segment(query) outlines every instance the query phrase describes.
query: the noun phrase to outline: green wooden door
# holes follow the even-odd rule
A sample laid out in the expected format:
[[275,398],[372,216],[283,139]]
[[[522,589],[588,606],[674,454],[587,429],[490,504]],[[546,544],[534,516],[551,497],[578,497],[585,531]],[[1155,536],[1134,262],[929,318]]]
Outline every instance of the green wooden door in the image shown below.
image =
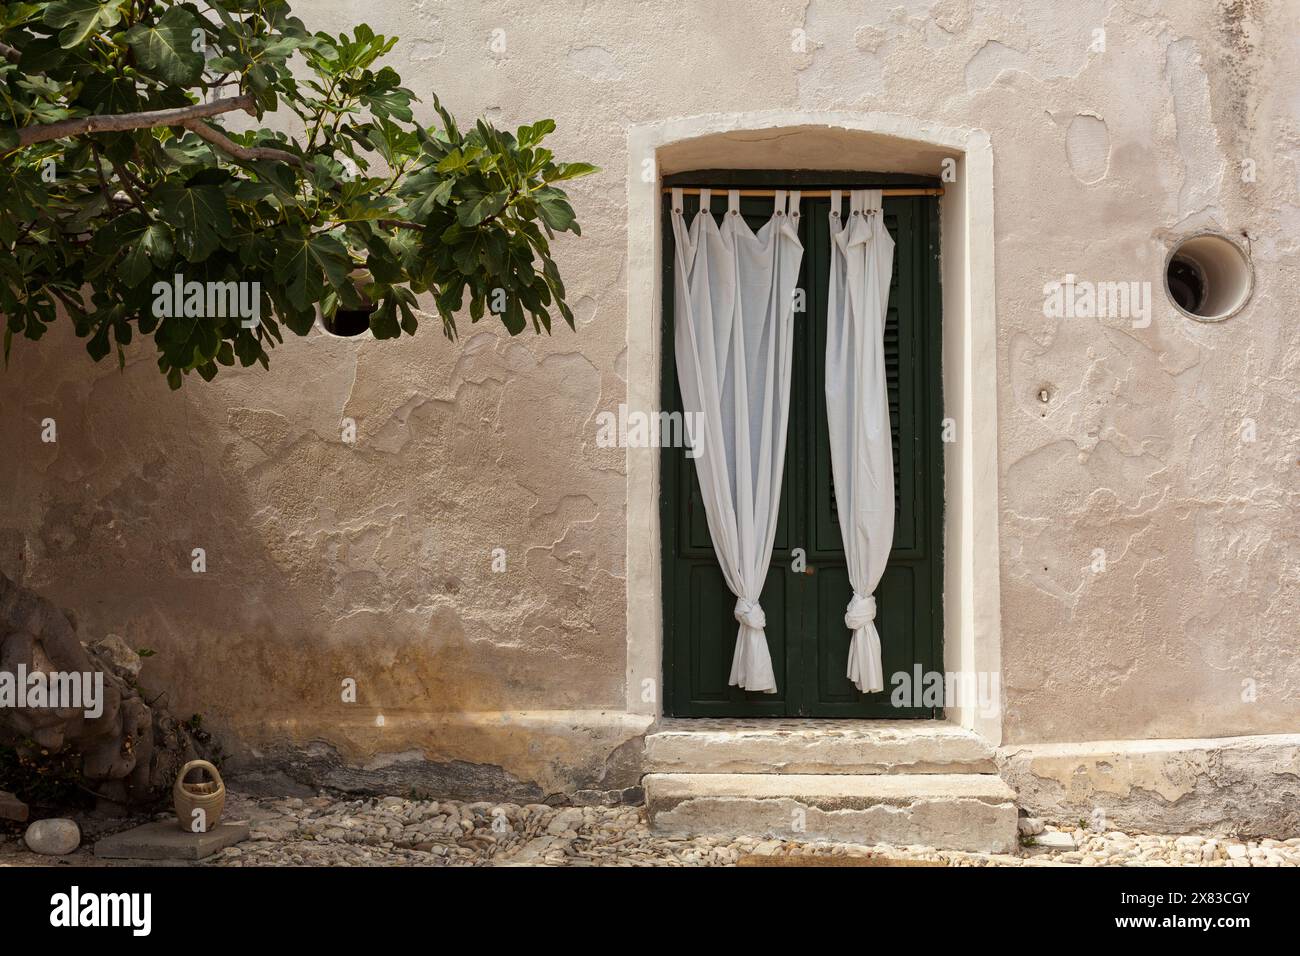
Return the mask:
[[[886,689],[873,695],[861,695],[845,675],[850,635],[842,620],[851,593],[836,512],[825,411],[824,369],[829,251],[828,199],[803,199],[800,232],[805,251],[798,287],[805,293],[806,311],[795,318],[791,411],[780,513],[771,565],[761,598],[778,694],[748,693],[727,685],[737,628],[733,615],[735,599],[726,586],[712,546],[693,463],[681,449],[663,449],[660,505],[663,553],[665,714],[680,716],[939,717],[936,707],[892,707],[890,674],[941,669],[942,531],[942,472],[937,201],[931,197],[885,197],[885,222],[896,244],[885,339],[896,492],[895,536],[889,562],[876,592]],[[663,408],[681,410],[673,359],[673,235],[665,227]],[[742,197],[741,212],[755,231],[771,216],[772,199]],[[726,192],[714,194],[712,209],[718,218],[726,211]],[[683,212],[689,222],[698,209],[698,198],[687,196]],[[806,553],[806,572],[793,571],[796,548]]]

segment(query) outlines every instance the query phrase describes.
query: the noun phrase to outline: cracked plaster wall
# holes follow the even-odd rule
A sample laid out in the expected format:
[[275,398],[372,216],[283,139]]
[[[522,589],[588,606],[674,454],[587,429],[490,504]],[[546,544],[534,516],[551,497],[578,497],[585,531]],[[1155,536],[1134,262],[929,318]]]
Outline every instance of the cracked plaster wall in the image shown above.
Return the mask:
[[[571,184],[584,235],[556,244],[580,326],[542,339],[464,325],[461,344],[446,343],[432,320],[413,341],[334,340],[317,333],[273,350],[271,371],[230,371],[170,394],[145,348],[134,346],[125,372],[92,364],[64,328],[39,345],[17,341],[3,389],[0,568],[80,612],[85,625],[154,650],[145,683],[169,688],[175,710],[201,712],[244,753],[318,739],[359,764],[389,753],[491,765],[545,790],[601,783],[605,757],[638,728],[574,715],[622,712],[625,655],[624,452],[596,447],[594,415],[623,401],[626,126],[699,113],[781,109],[885,111],[989,131],[994,149],[999,418],[1004,737],[1008,743],[1289,732],[1300,722],[1297,384],[1300,366],[1295,300],[1300,232],[1300,14],[1281,0],[1226,2],[748,2],[635,4],[320,0],[298,6],[314,28],[338,31],[360,20],[401,39],[392,59],[432,121],[431,89],[464,118],[482,113],[507,126],[553,115],[557,155],[599,163],[603,173]],[[1161,269],[1170,239],[1205,226],[1245,237],[1257,271],[1254,298],[1242,314],[1218,326],[1179,317],[1161,294]],[[1045,320],[1041,286],[1069,272],[1097,281],[1149,280],[1155,289],[1152,326],[1134,330],[1126,320]],[[521,712],[556,712],[551,733],[490,732]],[[357,679],[360,703],[340,703],[340,680]],[[39,422],[58,420],[58,444],[39,443]],[[207,549],[208,573],[189,572],[191,548]],[[345,417],[357,420],[357,446],[339,441]],[[494,547],[507,549],[508,573],[491,573]],[[1256,422],[1257,442],[1238,440],[1243,418]],[[1256,183],[1238,181],[1244,158],[1256,163]],[[1089,570],[1096,548],[1106,550],[1105,573]],[[488,50],[493,30],[504,30],[505,51]]]

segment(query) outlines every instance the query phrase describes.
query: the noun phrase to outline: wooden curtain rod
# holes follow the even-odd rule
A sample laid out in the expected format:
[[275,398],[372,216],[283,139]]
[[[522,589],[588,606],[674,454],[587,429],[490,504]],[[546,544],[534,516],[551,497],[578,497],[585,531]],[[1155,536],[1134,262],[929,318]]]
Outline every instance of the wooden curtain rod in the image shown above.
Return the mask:
[[[941,196],[945,193],[942,187],[884,188],[880,190],[883,196]],[[740,197],[774,197],[776,189],[742,188],[738,190]],[[802,198],[830,198],[831,190],[825,189],[801,190]],[[682,195],[699,195],[702,189],[698,187],[681,188]],[[725,195],[731,187],[712,187],[713,194]],[[839,190],[845,197],[851,191],[851,187],[844,187]],[[663,187],[663,194],[671,194],[673,187]],[[796,191],[795,187],[784,191]]]

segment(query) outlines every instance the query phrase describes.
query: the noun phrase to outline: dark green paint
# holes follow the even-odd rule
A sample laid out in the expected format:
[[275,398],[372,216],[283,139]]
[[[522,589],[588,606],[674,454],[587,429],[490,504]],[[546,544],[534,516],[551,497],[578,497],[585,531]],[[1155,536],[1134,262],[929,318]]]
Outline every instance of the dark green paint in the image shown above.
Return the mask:
[[[895,537],[887,569],[876,592],[886,690],[862,696],[845,676],[850,635],[842,620],[851,593],[834,505],[824,399],[824,365],[829,254],[828,199],[803,199],[799,229],[805,252],[798,286],[805,290],[807,311],[795,319],[791,412],[781,507],[771,566],[761,600],[779,693],[751,694],[727,685],[736,634],[732,597],[715,558],[693,465],[680,448],[662,450],[661,524],[663,537],[665,714],[684,716],[936,717],[941,708],[891,706],[889,674],[942,668],[942,453],[941,354],[937,201],[932,197],[885,197],[885,222],[897,245],[885,336],[896,487]],[[681,410],[673,357],[673,235],[664,225],[663,408]],[[741,212],[757,230],[771,215],[771,198],[742,198]],[[792,571],[792,550],[804,548],[811,574]],[[841,176],[818,183],[801,173],[800,182],[808,189],[845,182]],[[712,207],[716,217],[726,210],[726,193],[714,193]],[[687,196],[683,210],[689,222],[698,209],[698,198]],[[768,174],[767,183],[794,182],[794,174]],[[751,174],[737,184],[763,184]],[[881,182],[859,174],[856,182]]]

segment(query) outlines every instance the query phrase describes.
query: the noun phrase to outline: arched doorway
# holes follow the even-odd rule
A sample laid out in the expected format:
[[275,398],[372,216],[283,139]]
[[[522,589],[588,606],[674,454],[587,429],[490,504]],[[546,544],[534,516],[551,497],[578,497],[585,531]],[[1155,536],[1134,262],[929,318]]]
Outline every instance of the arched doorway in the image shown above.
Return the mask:
[[[944,189],[938,211],[943,328],[941,345],[943,420],[954,439],[943,448],[943,670],[968,676],[1000,674],[1000,593],[997,502],[997,403],[996,300],[994,292],[993,157],[988,135],[977,129],[946,127],[895,114],[763,112],[699,116],[634,125],[628,139],[627,402],[630,408],[655,409],[660,405],[663,363],[672,359],[663,349],[662,188],[667,177],[689,170],[858,170],[941,178]],[[627,712],[655,717],[664,714],[664,615],[660,502],[664,490],[659,452],[629,448],[627,455]],[[1001,739],[1001,715],[964,706],[946,709],[946,719],[974,730],[995,746]]]

